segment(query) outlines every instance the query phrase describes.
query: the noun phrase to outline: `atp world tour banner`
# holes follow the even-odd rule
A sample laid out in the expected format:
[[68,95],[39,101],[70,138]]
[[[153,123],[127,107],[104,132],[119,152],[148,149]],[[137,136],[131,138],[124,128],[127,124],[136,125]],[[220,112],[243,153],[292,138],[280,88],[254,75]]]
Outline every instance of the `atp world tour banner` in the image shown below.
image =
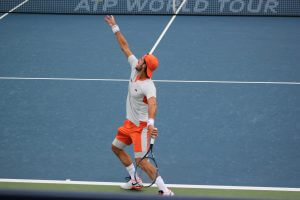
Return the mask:
[[[0,12],[4,13],[11,12],[19,13],[62,14],[104,14],[145,15],[173,15],[184,0],[31,0],[27,1],[21,0],[0,0]],[[187,0],[178,14],[185,15],[243,15],[266,16],[300,16],[300,0]]]
[[[251,15],[274,16],[300,16],[300,0],[187,0],[186,4],[183,7],[179,14],[186,15]],[[173,14],[182,2],[184,0],[80,0],[73,11],[76,13],[83,13],[114,14]]]

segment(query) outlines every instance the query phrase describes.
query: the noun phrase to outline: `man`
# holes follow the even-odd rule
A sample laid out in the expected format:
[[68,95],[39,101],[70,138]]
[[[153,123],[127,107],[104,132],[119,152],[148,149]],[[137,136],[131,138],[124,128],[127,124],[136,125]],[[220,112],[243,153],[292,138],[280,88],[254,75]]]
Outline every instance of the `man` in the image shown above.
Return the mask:
[[[130,176],[131,180],[120,186],[124,189],[142,189],[142,180],[136,180],[134,176],[135,172],[135,168],[129,155],[123,150],[127,146],[133,144],[133,146],[136,162],[138,163],[148,150],[150,137],[157,138],[157,130],[154,126],[154,121],[157,107],[156,100],[156,87],[151,79],[153,73],[158,66],[158,60],[155,56],[147,54],[138,60],[132,53],[126,40],[119,28],[113,16],[106,16],[105,20],[112,30],[116,37],[121,49],[127,58],[131,68],[131,74],[129,84],[126,107],[127,119],[124,123],[123,126],[118,129],[118,132],[112,144],[112,150],[126,168]],[[159,194],[173,197],[174,193],[166,187],[162,178],[158,176],[155,182],[159,189]],[[149,177],[154,178],[156,174],[156,169],[150,162],[143,162],[142,167]]]

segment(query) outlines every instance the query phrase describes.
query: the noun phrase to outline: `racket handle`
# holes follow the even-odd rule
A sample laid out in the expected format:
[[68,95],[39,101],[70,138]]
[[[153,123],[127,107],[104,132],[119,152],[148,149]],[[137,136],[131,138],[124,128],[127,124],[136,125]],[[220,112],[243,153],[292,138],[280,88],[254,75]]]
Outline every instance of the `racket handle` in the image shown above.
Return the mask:
[[151,137],[150,144],[153,145],[155,141],[155,138]]
[[[151,137],[150,144],[150,145],[151,150],[153,146],[155,141],[155,138]],[[154,129],[157,130],[157,128]]]

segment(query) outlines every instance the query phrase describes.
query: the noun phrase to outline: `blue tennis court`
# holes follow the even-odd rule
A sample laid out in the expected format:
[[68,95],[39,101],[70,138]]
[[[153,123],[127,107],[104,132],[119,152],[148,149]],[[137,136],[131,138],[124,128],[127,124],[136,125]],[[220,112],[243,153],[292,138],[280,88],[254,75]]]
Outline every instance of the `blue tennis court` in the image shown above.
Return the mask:
[[[300,134],[300,70],[299,66],[300,54],[300,22],[298,17],[192,16],[178,16],[159,45],[154,54],[160,59],[160,66],[154,76],[158,94],[158,113],[156,123],[160,133],[156,142],[155,151],[161,173],[167,183],[178,184],[300,188],[300,182]],[[126,117],[125,106],[130,68],[109,27],[105,24],[103,16],[75,15],[11,14],[0,20],[0,92],[1,96],[0,103],[0,178],[18,179],[65,180],[112,182],[122,182],[127,173],[111,151],[111,144],[117,129]],[[136,56],[140,57],[149,51],[169,20],[171,16],[138,16],[119,15],[115,16],[122,31]]]

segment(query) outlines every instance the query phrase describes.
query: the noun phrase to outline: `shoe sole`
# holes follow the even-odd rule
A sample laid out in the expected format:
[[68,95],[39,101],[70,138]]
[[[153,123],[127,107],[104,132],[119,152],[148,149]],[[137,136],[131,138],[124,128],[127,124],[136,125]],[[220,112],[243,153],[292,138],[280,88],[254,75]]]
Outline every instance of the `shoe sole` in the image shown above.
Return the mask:
[[140,187],[134,186],[130,187],[132,188],[125,188],[121,187],[121,189],[128,190],[140,190],[144,187],[142,186],[138,186]]

